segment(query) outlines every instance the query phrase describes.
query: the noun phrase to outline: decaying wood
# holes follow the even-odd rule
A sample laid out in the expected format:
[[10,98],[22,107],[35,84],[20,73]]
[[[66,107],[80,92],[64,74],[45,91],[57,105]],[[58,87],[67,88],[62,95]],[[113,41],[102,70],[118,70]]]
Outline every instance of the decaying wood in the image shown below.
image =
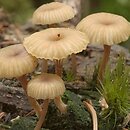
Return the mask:
[[[10,106],[10,105],[14,105],[13,106],[17,108],[15,109],[22,109],[20,110],[30,111],[32,109],[29,103],[28,102],[28,101],[23,89],[20,87],[13,87],[7,86],[0,82],[0,104],[6,104]],[[66,88],[72,90],[72,89],[77,90],[81,88],[84,88],[86,86],[85,82],[73,82],[69,83],[66,83]],[[1,109],[4,111],[3,109],[5,108]]]
[[6,86],[1,83],[0,84],[0,104],[2,104],[2,108],[3,106],[2,111],[6,111],[4,110],[5,108],[3,107],[6,103],[6,106],[10,107],[11,106],[15,108],[16,109],[24,110],[26,111],[30,111],[31,109],[31,108],[28,102],[27,98],[24,93],[23,89],[19,87],[14,87]]

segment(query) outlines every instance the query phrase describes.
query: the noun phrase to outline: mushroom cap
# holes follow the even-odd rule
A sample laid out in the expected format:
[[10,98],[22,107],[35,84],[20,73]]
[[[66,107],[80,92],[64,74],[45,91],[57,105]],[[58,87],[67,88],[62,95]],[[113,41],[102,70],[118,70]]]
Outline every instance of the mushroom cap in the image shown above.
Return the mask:
[[36,58],[33,57],[29,54],[27,52],[23,46],[22,44],[16,44],[18,45],[13,45],[0,49],[0,78],[10,78],[23,76],[25,74],[32,72],[35,68],[37,64],[37,62]]
[[73,8],[70,6],[63,3],[56,2],[52,2],[52,3],[45,4],[41,6],[33,13],[33,17],[32,20],[34,24],[40,24],[44,25],[47,24],[51,24],[63,22],[68,20],[74,17],[75,14]]
[[88,40],[87,36],[83,33],[79,31],[73,29],[65,28],[50,28],[39,32],[37,32],[26,38],[25,39],[23,43],[24,46],[28,52],[29,53],[34,56],[38,58],[42,58],[46,59],[55,60],[53,59],[57,60],[65,58],[73,53],[77,53],[82,51],[82,50],[86,49],[87,43],[88,45]]
[[101,12],[103,13],[97,13],[90,15],[86,17],[77,25],[76,29],[86,33],[89,38],[90,42],[90,43],[95,44],[103,44],[108,45],[117,44],[123,41],[125,41],[129,38],[130,34],[130,25],[129,23],[124,17],[117,15],[109,13],[105,13]]
[[54,99],[55,97],[63,95],[65,91],[65,86],[63,81],[58,75],[54,74],[42,73],[44,74],[35,77],[34,79],[30,80],[27,86],[27,92],[28,96],[32,97],[36,99]]

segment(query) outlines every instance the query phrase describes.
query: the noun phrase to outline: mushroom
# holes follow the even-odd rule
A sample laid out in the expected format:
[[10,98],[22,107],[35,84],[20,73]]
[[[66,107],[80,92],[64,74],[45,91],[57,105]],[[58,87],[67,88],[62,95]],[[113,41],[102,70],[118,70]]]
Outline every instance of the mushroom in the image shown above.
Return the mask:
[[75,13],[72,7],[63,3],[57,2],[50,2],[52,3],[48,3],[41,6],[37,9],[36,10],[33,14],[33,16],[32,20],[34,24],[39,24],[43,25],[47,24],[49,25],[62,22],[66,21],[74,17]]
[[102,12],[100,13],[96,13],[88,16],[82,20],[81,21],[77,26],[76,29],[86,33],[89,38],[90,42],[91,43],[93,44],[104,45],[104,52],[102,61],[99,68],[99,78],[102,82],[106,66],[109,59],[111,45],[121,43],[119,42],[125,41],[129,38],[130,34],[130,25],[129,23],[124,17],[117,15],[109,13]]
[[[50,2],[52,3],[48,3],[41,6],[37,9],[36,10],[33,14],[32,20],[34,24],[48,25],[48,27],[55,27],[55,25],[54,24],[63,22],[68,20],[74,17],[75,16],[75,12],[73,8],[70,6],[63,3],[57,2]],[[76,74],[76,57],[74,54],[71,56],[72,60],[72,72],[73,72],[75,76]],[[43,72],[47,72],[48,65],[47,64],[47,60],[43,59],[43,66],[42,68]]]
[[61,101],[55,100],[57,97],[59,99],[60,96],[64,94],[65,90],[65,86],[63,81],[58,75],[54,74],[42,73],[44,74],[35,77],[34,79],[30,80],[27,86],[27,92],[29,96],[37,100],[38,99],[43,99],[44,101],[43,109],[42,109],[40,117],[34,130],[40,130],[41,127],[43,122],[44,122],[45,117],[47,112],[49,101],[50,99],[54,99],[54,100],[55,103],[59,110],[63,113],[67,112],[66,111],[66,109],[67,105],[65,104],[60,100]]
[[61,66],[62,59],[66,58],[68,55],[75,54],[82,51],[82,50],[86,49],[87,43],[88,45],[88,40],[87,36],[83,33],[79,31],[73,29],[65,28],[50,28],[39,32],[37,32],[26,38],[24,40],[23,44],[26,49],[28,52],[30,54],[38,58],[42,58],[46,59],[53,60],[55,61],[55,65],[56,73],[61,76],[62,75],[62,71]]
[[[13,77],[17,78],[20,82],[26,94],[27,81],[28,83],[26,76],[24,76],[28,73],[32,72],[35,68],[37,66],[37,62],[36,58],[27,53],[27,52],[23,46],[22,44],[16,44],[18,45],[13,45],[0,49],[0,67],[1,65],[0,74],[0,78],[13,78]],[[28,97],[29,102],[33,105],[35,106],[35,112],[36,110],[38,114],[40,110],[40,108],[32,98]]]

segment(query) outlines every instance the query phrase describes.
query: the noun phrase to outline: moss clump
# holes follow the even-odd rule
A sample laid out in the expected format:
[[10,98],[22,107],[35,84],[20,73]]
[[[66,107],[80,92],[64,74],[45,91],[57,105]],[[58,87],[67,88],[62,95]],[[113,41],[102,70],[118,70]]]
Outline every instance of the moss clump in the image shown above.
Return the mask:
[[49,109],[46,120],[46,128],[49,128],[51,130],[80,130],[78,129],[83,130],[90,127],[91,121],[89,113],[85,110],[82,102],[78,96],[74,93],[70,91],[66,91],[64,97],[63,97],[66,102],[68,106],[68,110],[66,114],[65,115],[60,113],[59,112],[53,103],[49,106]]

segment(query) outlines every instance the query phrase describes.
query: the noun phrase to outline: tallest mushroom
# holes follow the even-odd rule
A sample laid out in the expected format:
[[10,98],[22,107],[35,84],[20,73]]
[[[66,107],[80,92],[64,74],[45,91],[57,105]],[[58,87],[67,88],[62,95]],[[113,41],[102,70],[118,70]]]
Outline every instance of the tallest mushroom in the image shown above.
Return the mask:
[[85,32],[89,38],[90,42],[91,43],[99,45],[103,45],[104,47],[104,51],[103,58],[99,67],[99,74],[98,72],[99,80],[103,81],[103,75],[105,71],[106,66],[109,59],[110,51],[111,47],[113,44],[117,44],[127,40],[129,38],[130,34],[130,25],[129,23],[124,17],[117,15],[109,13],[105,13],[103,12],[101,13],[96,13],[88,16],[82,20],[81,21],[77,26],[76,28],[81,31]]
[[61,75],[61,64],[60,66],[61,60],[62,60],[68,56],[72,54],[75,54],[80,52],[85,49],[89,42],[87,36],[83,33],[79,31],[73,29],[65,28],[50,28],[39,32],[37,32],[26,38],[24,40],[23,44],[26,49],[28,53],[36,57],[37,58],[55,61],[56,65],[56,72],[60,77]]

